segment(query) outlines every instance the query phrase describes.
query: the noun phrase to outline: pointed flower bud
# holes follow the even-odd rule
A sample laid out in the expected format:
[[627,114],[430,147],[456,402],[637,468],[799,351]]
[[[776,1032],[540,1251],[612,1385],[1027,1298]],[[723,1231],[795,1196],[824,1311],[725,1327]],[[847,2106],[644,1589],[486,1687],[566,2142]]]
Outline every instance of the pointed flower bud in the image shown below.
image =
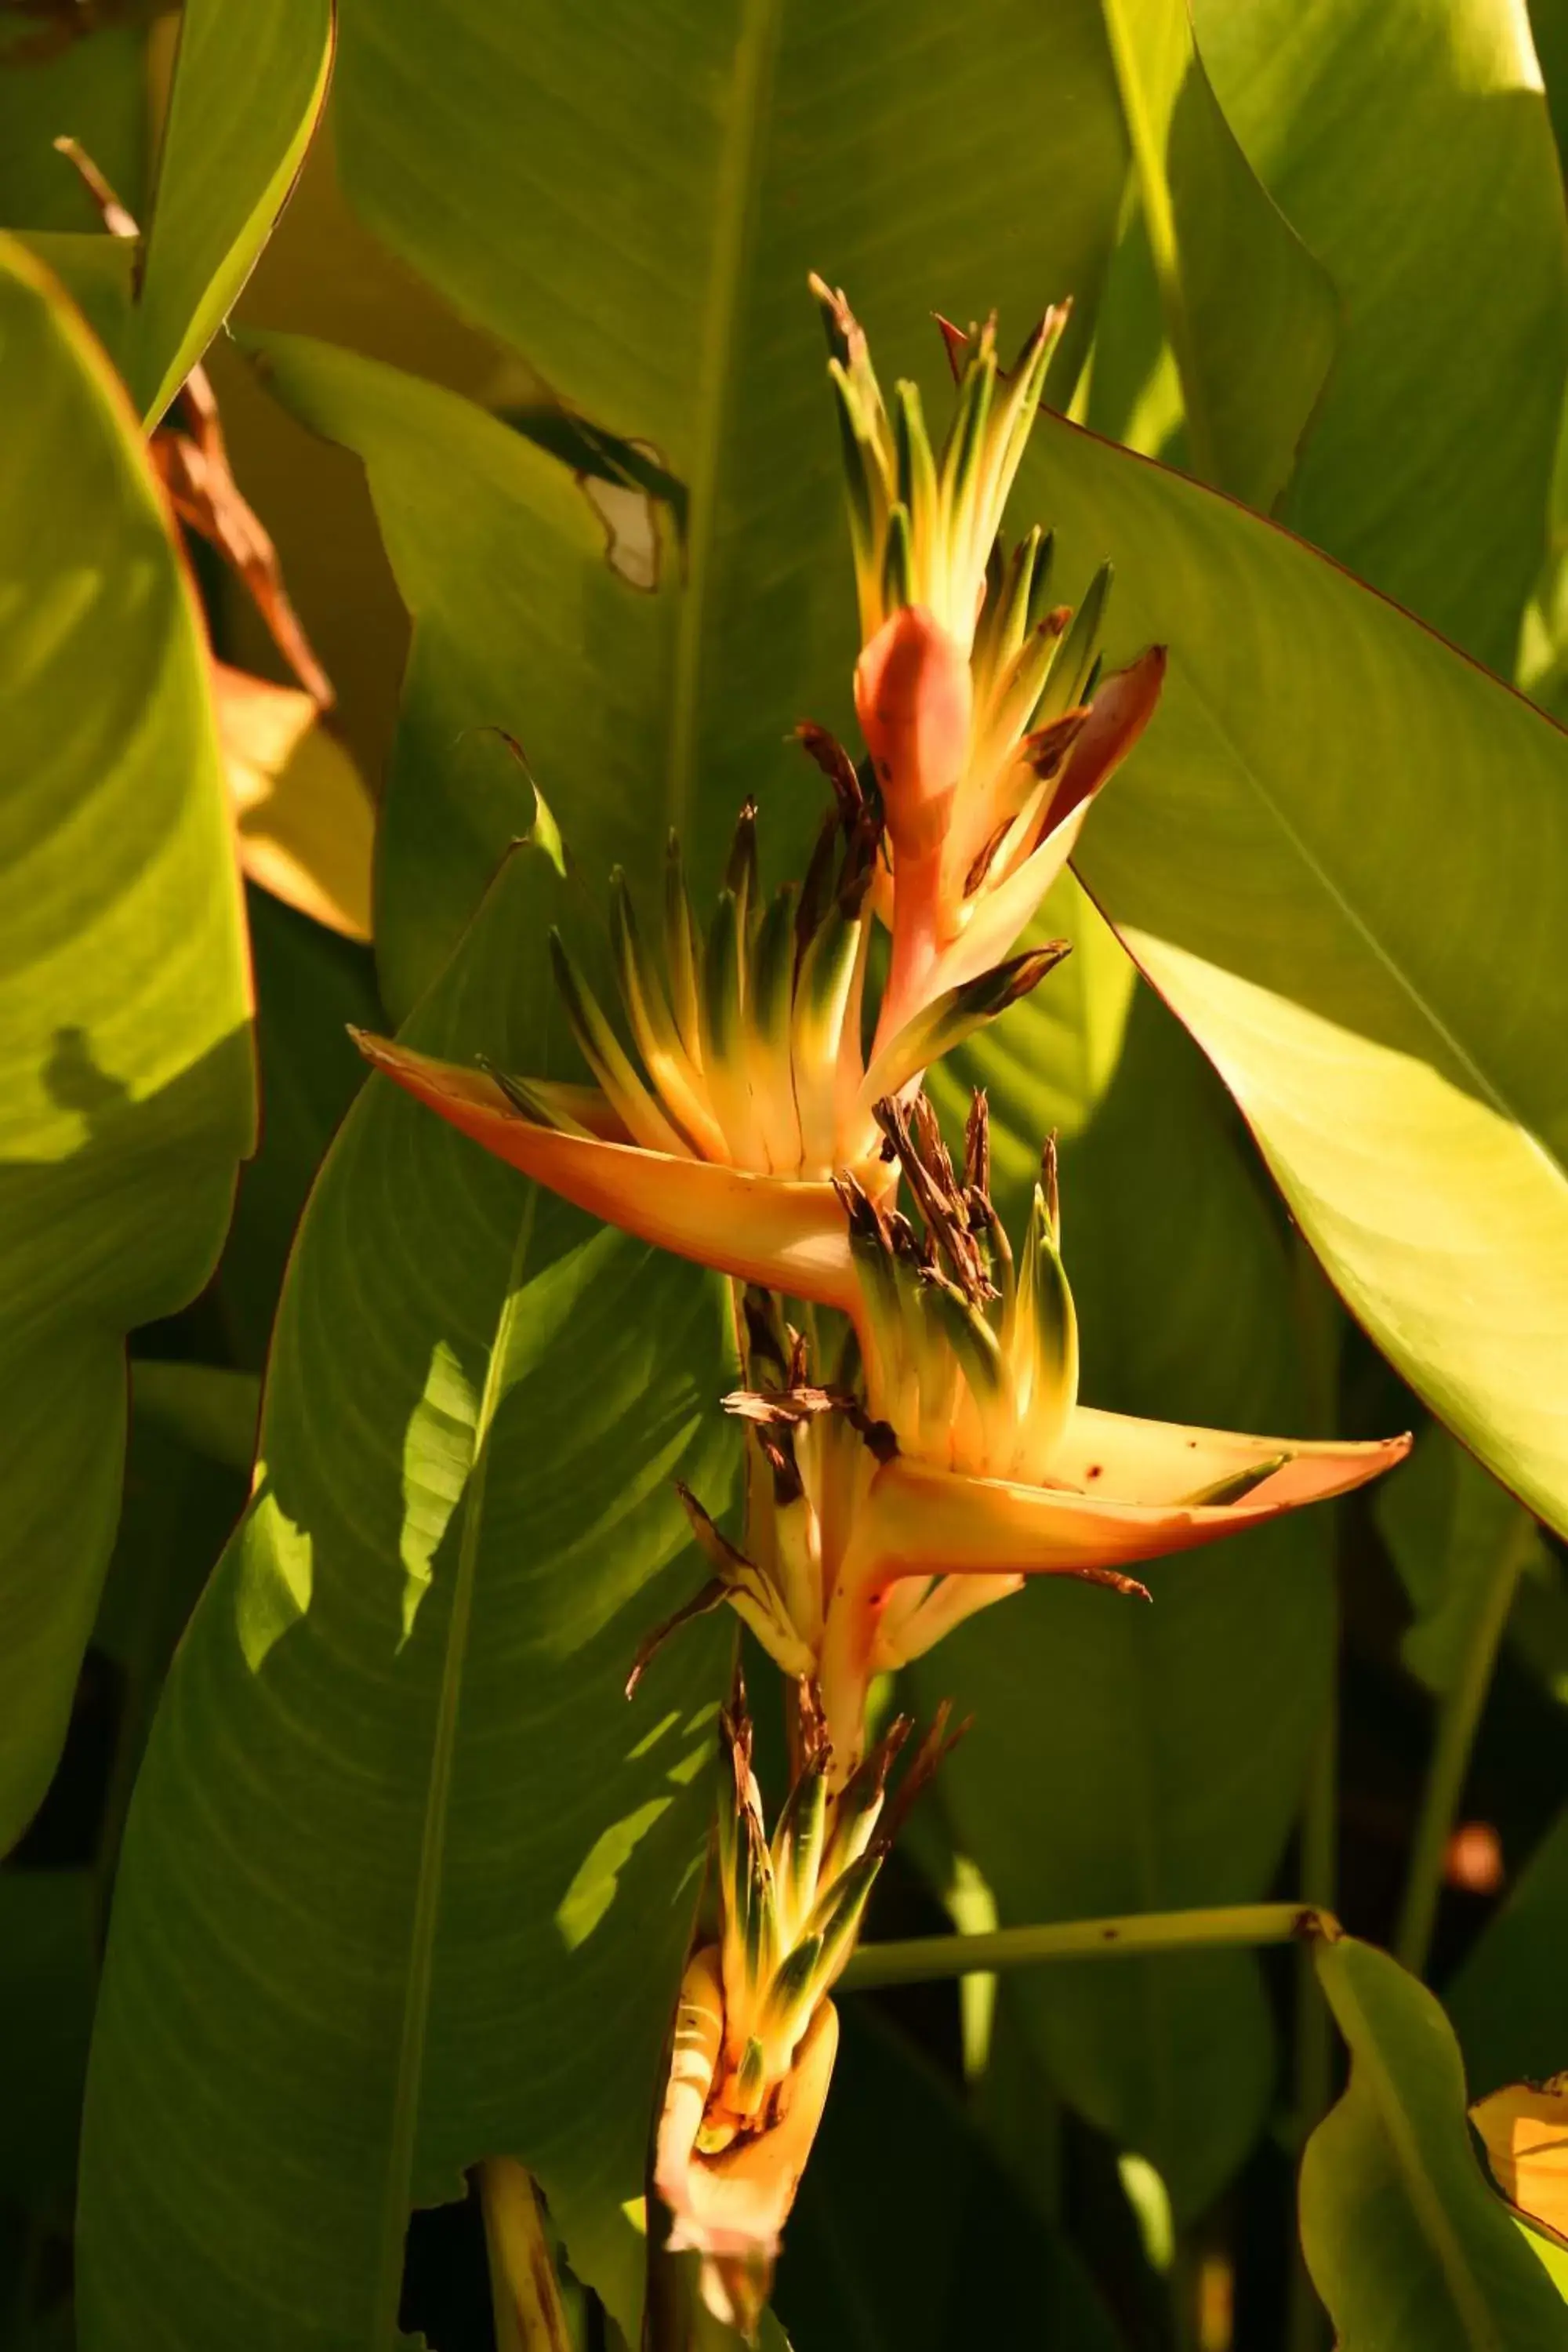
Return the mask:
[[1156,646],[1094,694],[1110,567],[1100,568],[1078,611],[1048,602],[1053,543],[1035,528],[1007,557],[998,533],[1068,310],[1049,310],[1008,373],[998,366],[994,319],[966,337],[942,321],[956,386],[953,413],[940,452],[932,446],[914,385],[900,382],[886,403],[861,330],[843,294],[812,279],[828,329],[830,374],[842,432],[860,612],[861,650],[855,672],[856,708],[885,810],[892,867],[892,965],[878,1045],[905,1025],[928,999],[973,978],[1010,951],[1070,853],[1089,804],[1146,725],[1160,690],[1165,655]]
[[656,2143],[654,2184],[671,2218],[670,2250],[703,2255],[705,2299],[717,2315],[752,2337],[768,2292],[778,2245],[826,2102],[837,2047],[837,2018],[828,1993],[853,1950],[870,1890],[902,1816],[949,1747],[944,1713],[918,1747],[889,1804],[888,1779],[911,1727],[900,1717],[868,1755],[837,1802],[829,1797],[827,1748],[808,1716],[803,1766],[769,1841],[752,1762],[752,1729],[741,1691],[721,1717],[716,1884],[720,1934],[692,1958],[681,1987],[670,2074]]

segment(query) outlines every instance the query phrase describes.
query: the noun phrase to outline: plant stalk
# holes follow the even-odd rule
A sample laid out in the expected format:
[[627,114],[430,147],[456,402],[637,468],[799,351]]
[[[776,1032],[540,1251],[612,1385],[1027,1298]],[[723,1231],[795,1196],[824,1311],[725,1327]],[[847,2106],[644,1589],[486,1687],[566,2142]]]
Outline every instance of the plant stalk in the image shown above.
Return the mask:
[[1307,1903],[1274,1903],[1147,1914],[1003,1928],[981,1934],[942,1936],[864,1945],[851,1958],[841,1981],[845,1990],[863,1990],[1029,1967],[1055,1961],[1109,1958],[1197,1948],[1257,1947],[1319,1937],[1336,1937],[1342,1931],[1331,1915]]
[[1457,1678],[1441,1700],[1436,1738],[1413,1844],[1399,1921],[1393,1947],[1395,1958],[1415,1976],[1425,1975],[1441,1890],[1446,1852],[1468,1774],[1472,1748],[1519,1580],[1534,1540],[1534,1521],[1522,1508],[1510,1523],[1479,1604]]

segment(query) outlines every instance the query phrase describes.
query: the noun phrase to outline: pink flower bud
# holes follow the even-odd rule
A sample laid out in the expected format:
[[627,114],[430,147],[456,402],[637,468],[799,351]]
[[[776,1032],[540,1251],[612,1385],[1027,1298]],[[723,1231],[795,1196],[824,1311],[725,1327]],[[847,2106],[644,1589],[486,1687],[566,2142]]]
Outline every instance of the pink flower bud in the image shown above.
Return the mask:
[[896,611],[864,647],[855,671],[857,713],[879,784],[895,860],[920,860],[940,846],[948,827],[955,792],[964,772],[969,749],[973,699],[971,671],[966,651],[922,606],[910,605]]

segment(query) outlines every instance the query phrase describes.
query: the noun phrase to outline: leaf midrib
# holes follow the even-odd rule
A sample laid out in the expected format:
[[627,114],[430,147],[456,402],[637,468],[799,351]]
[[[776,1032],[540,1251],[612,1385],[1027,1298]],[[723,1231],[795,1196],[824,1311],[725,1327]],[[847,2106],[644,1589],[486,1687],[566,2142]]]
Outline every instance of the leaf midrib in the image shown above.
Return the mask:
[[744,0],[714,195],[717,215],[713,260],[703,321],[691,468],[686,580],[679,609],[671,680],[665,811],[669,827],[684,835],[689,818],[696,759],[698,719],[722,453],[731,407],[737,359],[736,316],[753,235],[761,175],[760,127],[769,96],[784,0]]
[[458,1559],[435,1724],[410,1938],[409,1958],[386,2168],[371,2340],[377,2352],[392,2352],[399,2341],[398,2323],[436,1939],[444,1874],[446,1832],[464,1669],[489,1464],[489,1437],[501,1396],[511,1336],[522,1288],[522,1274],[533,1232],[538,1194],[531,1185],[521,1213],[475,1421],[472,1463],[460,1502]]

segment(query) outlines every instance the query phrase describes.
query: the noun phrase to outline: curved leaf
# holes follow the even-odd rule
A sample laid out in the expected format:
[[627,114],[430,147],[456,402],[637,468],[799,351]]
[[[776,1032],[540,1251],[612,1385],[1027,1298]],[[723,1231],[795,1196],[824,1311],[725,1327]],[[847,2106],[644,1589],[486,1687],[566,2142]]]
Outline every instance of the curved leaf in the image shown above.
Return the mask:
[[1309,2140],[1300,2182],[1301,2234],[1309,2267],[1346,2352],[1552,2352],[1568,2344],[1568,2310],[1483,2176],[1467,2127],[1464,2071],[1452,2033],[1436,2000],[1385,1954],[1350,1937],[1315,1947],[1319,1977],[1352,2056],[1350,2088]]
[[291,189],[325,100],[335,41],[335,0],[248,0],[238,9],[223,0],[184,0],[175,68],[127,368],[132,393],[149,425],[157,421],[229,313]]
[[5,1536],[0,1544],[0,1851],[13,1843],[41,1796],[56,1760],[118,1513],[127,1412],[123,1333],[188,1302],[211,1273],[228,1221],[237,1161],[252,1142],[253,1098],[244,933],[226,796],[210,709],[203,626],[133,421],[96,347],[36,263],[9,243],[0,247],[0,390],[8,442],[0,497],[0,687],[7,781],[0,819],[0,1377],[9,1402],[4,1444]]
[[1144,970],[1197,1038],[1238,1101],[1295,1215],[1349,1304],[1403,1374],[1489,1466],[1542,1517],[1568,1527],[1568,1370],[1558,1337],[1568,1321],[1568,969],[1556,947],[1568,927],[1568,737],[1512,693],[1285,532],[1179,478],[1047,418],[1037,439],[1029,501],[1053,515],[1069,572],[1100,551],[1119,562],[1109,659],[1154,636],[1172,647],[1160,715],[1085,832],[1078,868]]
[[[1266,1889],[1299,1802],[1310,1745],[1328,1688],[1333,1625],[1324,1521],[1311,1514],[1150,1570],[1152,1608],[1043,1579],[962,1629],[915,1670],[925,1703],[950,1693],[976,1716],[976,1731],[944,1765],[941,1784],[960,1848],[976,1861],[1006,1921],[1040,1920],[1251,1899]],[[962,1051],[938,1082],[955,1110],[959,1080],[990,1088],[995,1173],[1004,1193],[1033,1179],[1044,1126],[1064,1113],[1061,1195],[1065,1258],[1079,1306],[1088,1397],[1137,1413],[1289,1431],[1303,1415],[1292,1358],[1289,1265],[1261,1197],[1227,1134],[1225,1099],[1175,1025],[1131,975],[1100,919],[1069,881],[1047,899],[1040,928],[1074,938],[1075,952],[1058,976]],[[1263,2124],[1272,2081],[1272,2034],[1257,1965],[1249,1954],[1229,1953],[1032,1971],[1015,1985],[1019,2011],[1057,2086],[1102,2128],[1156,2164],[1182,2217],[1200,2211],[1242,2159]],[[1106,1048],[1124,1023],[1119,1059]]]
[[[1102,0],[1128,125],[1141,200],[1139,225],[1181,389],[1186,457],[1193,473],[1263,510],[1274,503],[1290,471],[1334,352],[1339,311],[1332,285],[1255,177],[1219,107],[1194,39],[1190,0]],[[1097,343],[1091,415],[1100,423],[1101,352]],[[1157,335],[1148,356],[1157,364]]]
[[1256,171],[1338,289],[1345,319],[1332,373],[1283,510],[1289,524],[1504,675],[1511,675],[1521,614],[1544,550],[1546,508],[1568,352],[1568,249],[1561,175],[1522,0],[1194,0],[1198,40],[1220,101]]
[[[315,1187],[290,1265],[266,1381],[258,1481],[249,1510],[186,1632],[156,1719],[128,1824],[89,2080],[78,2270],[83,2352],[123,2346],[384,2347],[394,2344],[408,2207],[451,2199],[467,2164],[512,2153],[539,2175],[578,2270],[605,2289],[634,2337],[642,2247],[619,2207],[640,2191],[647,2122],[688,1933],[708,1816],[710,1717],[727,1668],[724,1629],[697,1628],[658,1657],[629,1708],[622,1690],[640,1638],[690,1591],[678,1474],[721,1507],[733,1443],[712,1407],[727,1381],[727,1308],[710,1279],[578,1220],[375,1080],[356,1099]],[[414,1033],[436,1049],[526,1059],[539,1053],[549,871],[530,850],[510,860]]]

